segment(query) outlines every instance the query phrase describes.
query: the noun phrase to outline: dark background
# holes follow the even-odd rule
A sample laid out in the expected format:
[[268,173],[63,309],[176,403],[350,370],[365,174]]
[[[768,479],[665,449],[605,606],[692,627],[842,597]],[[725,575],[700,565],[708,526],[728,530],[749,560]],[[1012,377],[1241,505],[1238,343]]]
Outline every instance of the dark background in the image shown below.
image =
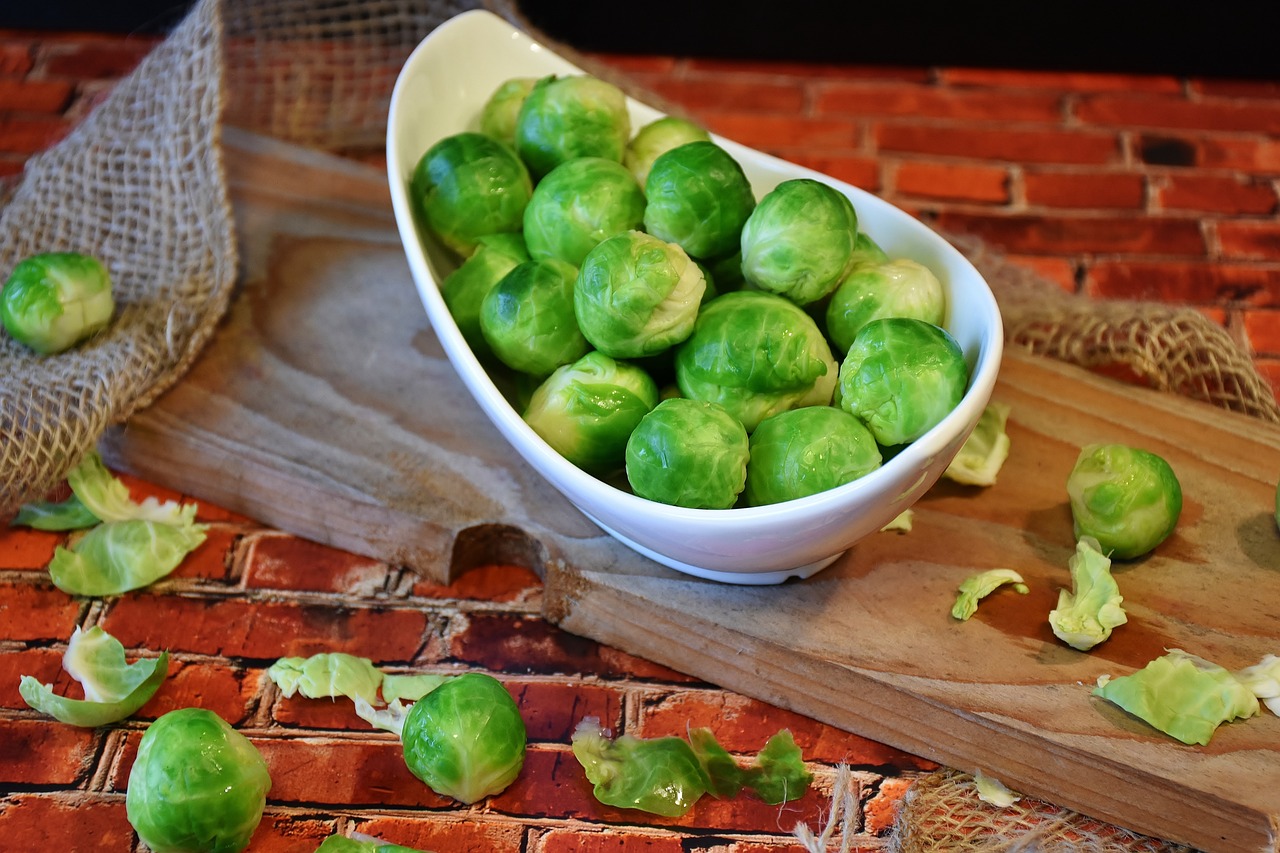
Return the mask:
[[[1191,2],[1136,0],[1055,0],[957,0],[947,3],[876,0],[648,0],[638,3],[519,0],[520,11],[546,35],[585,51],[771,60],[919,66],[958,66],[1153,73],[1280,80],[1280,2]],[[185,14],[191,0],[9,0],[0,4],[0,28],[164,33]]]

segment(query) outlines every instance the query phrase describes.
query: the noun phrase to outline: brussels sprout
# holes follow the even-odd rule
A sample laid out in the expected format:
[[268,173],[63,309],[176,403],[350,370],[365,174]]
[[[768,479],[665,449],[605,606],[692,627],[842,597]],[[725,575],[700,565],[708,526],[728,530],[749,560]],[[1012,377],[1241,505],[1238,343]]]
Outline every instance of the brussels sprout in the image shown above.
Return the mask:
[[869,430],[856,418],[844,411],[828,406],[809,406],[779,413],[763,419],[751,435],[747,478],[743,496],[749,505],[771,504],[815,494],[857,479],[879,467],[882,459],[880,450]]
[[1121,444],[1093,444],[1082,449],[1067,479],[1067,487],[1076,538],[1090,536],[1098,541],[1103,552],[1115,559],[1133,559],[1149,552],[1166,539],[1175,529],[1182,507],[1182,494],[1179,481],[1166,461],[1154,453]]
[[855,240],[852,262],[854,266],[865,263],[878,264],[891,260],[888,254],[868,235],[864,231],[859,231]]
[[514,146],[516,121],[521,107],[526,97],[537,82],[538,78],[511,78],[500,84],[491,94],[482,107],[479,123],[480,131],[505,143]]
[[586,353],[589,347],[577,325],[574,314],[574,284],[577,270],[572,266],[557,259],[527,261],[517,266],[491,289],[482,302],[480,318],[482,334],[496,356],[509,367],[536,376],[547,376],[560,366],[574,361]]
[[1060,589],[1058,605],[1049,615],[1048,620],[1055,636],[1072,647],[1085,652],[1110,637],[1113,629],[1127,622],[1127,616],[1122,607],[1123,598],[1110,570],[1111,562],[1099,549],[1098,542],[1090,537],[1082,537],[1077,544],[1076,551],[1069,560],[1069,569],[1072,582],[1072,590]]
[[515,130],[515,147],[535,178],[545,175],[559,164],[578,157],[593,156],[621,162],[630,137],[630,118],[624,93],[615,85],[591,76],[579,75],[539,80],[525,98],[518,115]]
[[411,772],[437,793],[469,804],[502,791],[515,780],[523,766],[526,742],[526,728],[516,704],[503,685],[491,676],[481,673],[467,673],[445,682],[411,706],[401,731],[405,762]]
[[742,289],[745,283],[742,271],[741,253],[739,248],[730,255],[708,261],[707,267],[715,284],[715,293],[720,294]]
[[782,297],[759,291],[736,291],[717,297],[702,308],[691,336],[676,352],[677,383],[685,397],[721,404],[751,432],[766,417],[789,409],[830,404],[838,375],[837,364],[817,324],[802,309]]
[[572,364],[557,369],[535,392],[523,418],[544,440],[569,461],[591,473],[602,474],[623,467],[627,439],[638,423],[658,403],[658,389],[652,378],[640,368],[598,352],[591,352]]
[[683,398],[669,398],[661,402],[640,421],[627,442],[625,460],[627,479],[636,495],[658,502],[692,508],[726,509],[733,506],[745,485],[749,448],[748,435],[741,423],[723,407],[716,404]]
[[840,351],[847,351],[858,331],[870,320],[887,317],[910,317],[938,325],[943,323],[946,311],[946,296],[941,282],[926,266],[909,259],[899,259],[876,264],[857,264],[833,292],[825,313],[827,333]]
[[646,202],[644,192],[628,170],[615,161],[594,157],[579,157],[565,162],[551,170],[536,186],[524,215],[524,236],[531,256],[536,259],[555,258],[580,267],[587,253],[604,239],[642,226]]
[[940,422],[962,400],[968,381],[968,367],[959,345],[943,328],[912,318],[885,318],[870,322],[856,335],[840,368],[839,405],[865,422],[880,445],[891,446],[914,441]]
[[679,244],[691,257],[714,258],[732,254],[739,249],[739,240],[743,225],[756,205],[753,190],[740,165],[721,147],[710,141],[686,143],[663,154],[653,162],[643,189],[648,202],[644,212],[644,227],[647,232],[663,240]]
[[630,231],[606,239],[588,253],[579,271],[574,290],[574,305],[577,321],[585,337],[597,350],[616,358],[635,358],[657,354],[686,339],[693,329],[705,288],[705,280],[701,270],[680,247],[639,231]]
[[642,126],[631,139],[624,153],[623,163],[632,173],[641,186],[645,185],[651,165],[662,154],[687,143],[697,141],[710,141],[710,134],[696,123],[676,116],[665,116]]
[[516,266],[531,259],[522,236],[516,233],[500,233],[478,237],[475,252],[445,278],[440,288],[442,297],[465,340],[478,356],[488,355],[490,351],[480,328],[480,309],[484,298],[492,287]]
[[852,265],[858,229],[857,214],[850,200],[831,186],[812,179],[792,179],[781,183],[762,198],[745,223],[741,235],[742,268],[746,280],[763,290],[782,295],[801,306],[812,303],[831,293],[848,274]]
[[63,669],[82,686],[85,699],[68,698],[54,694],[52,684],[41,684],[35,677],[23,675],[20,679],[19,693],[29,706],[67,724],[85,727],[95,727],[123,720],[141,708],[155,693],[167,675],[169,657],[165,651],[156,658],[144,658],[127,664],[123,644],[99,626],[93,626],[87,631],[75,629],[63,657]]
[[474,251],[478,238],[487,234],[517,232],[522,228],[524,210],[534,189],[529,172],[511,147],[491,137],[476,132],[464,132],[441,139],[426,151],[415,166],[410,185],[411,195],[425,223],[447,247],[466,257]]
[[0,294],[0,322],[11,337],[42,355],[59,353],[87,339],[103,329],[111,320],[115,308],[109,272],[98,260],[88,255],[72,252],[41,254],[26,258],[14,267]]
[[126,816],[142,841],[155,853],[236,853],[246,848],[261,819],[271,782],[265,761],[249,740],[214,713],[200,708],[186,708],[168,712],[153,722],[142,737],[129,777],[126,798]]
[[993,592],[1004,584],[1012,584],[1016,592],[1025,595],[1029,590],[1021,575],[1014,570],[997,568],[979,572],[969,576],[958,586],[958,594],[951,610],[952,617],[961,621],[966,621],[975,613],[980,600]]

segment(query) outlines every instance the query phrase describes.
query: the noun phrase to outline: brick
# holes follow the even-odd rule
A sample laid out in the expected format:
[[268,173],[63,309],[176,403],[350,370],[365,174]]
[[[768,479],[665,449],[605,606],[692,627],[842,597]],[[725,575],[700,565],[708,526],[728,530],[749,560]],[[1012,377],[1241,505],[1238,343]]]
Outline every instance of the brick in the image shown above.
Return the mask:
[[1022,178],[1026,204],[1033,207],[1105,210],[1110,209],[1140,210],[1144,207],[1146,199],[1146,181],[1143,175],[1123,172],[1072,170],[1046,170],[1028,169]]
[[1097,260],[1089,266],[1084,292],[1093,297],[1150,299],[1178,304],[1207,305],[1229,303],[1256,308],[1280,307],[1280,294],[1275,287],[1276,272],[1253,265],[1204,262]]
[[1280,102],[1226,100],[1203,100],[1193,101],[1178,97],[1109,93],[1080,96],[1073,105],[1073,116],[1084,124],[1128,128],[1164,128],[1215,131],[1235,131],[1280,134]]
[[1250,310],[1243,313],[1243,321],[1244,331],[1248,341],[1254,351],[1266,356],[1280,356],[1280,309],[1274,310]]
[[1199,141],[1176,136],[1140,134],[1133,137],[1133,147],[1135,160],[1149,165],[1172,166],[1194,166],[1200,164],[1202,156]]
[[593,717],[609,728],[615,728],[621,722],[623,699],[621,692],[613,687],[570,682],[536,680],[532,681],[506,681],[507,687],[513,693],[525,722],[529,741],[535,741],[568,744],[575,729],[584,718]]
[[298,853],[302,851],[312,851],[319,847],[323,840],[334,832],[336,821],[290,813],[277,813],[269,807],[264,813],[262,820],[253,835],[248,849],[256,853]]
[[451,639],[450,654],[458,661],[494,672],[544,674],[591,672],[606,677],[626,677],[679,682],[693,680],[662,666],[566,632],[540,619],[507,614],[472,613],[466,627]]
[[1280,140],[1259,136],[1211,136],[1199,141],[1200,164],[1208,168],[1240,169],[1258,176],[1280,174]]
[[127,851],[133,849],[133,830],[128,820],[123,796],[86,795],[76,792],[50,794],[14,793],[0,801],[0,838],[7,849],[76,851],[80,850]]
[[587,53],[587,58],[600,62],[616,70],[625,72],[632,75],[650,74],[657,75],[671,74],[676,68],[678,63],[675,57],[652,55],[609,54]]
[[24,527],[11,527],[7,523],[0,526],[0,569],[43,571],[48,565],[54,554],[56,547],[64,541],[66,535],[56,532],[42,531]]
[[542,580],[531,570],[522,566],[504,565],[485,565],[468,570],[447,586],[434,583],[424,579],[415,583],[412,589],[412,595],[421,598],[460,599],[498,603],[508,603],[530,600],[539,595],[543,588]]
[[979,128],[960,124],[880,122],[873,129],[876,145],[881,152],[900,152],[1026,163],[1090,164],[1096,165],[1120,162],[1122,152],[1117,138],[1114,134],[1065,130],[1035,130],[1020,128]]
[[34,65],[34,60],[32,48],[29,42],[24,40],[5,40],[0,42],[0,75],[16,77],[21,77],[27,74]]
[[1180,173],[1174,172],[1158,178],[1154,184],[1156,189],[1155,198],[1158,209],[1210,212],[1234,215],[1255,215],[1276,213],[1277,209],[1277,193],[1271,182],[1255,178],[1244,178],[1233,175]]
[[979,236],[1009,252],[1023,254],[1045,254],[1058,255],[1075,253],[1180,255],[1198,257],[1205,253],[1205,246],[1198,222],[1188,219],[1163,219],[1154,217],[1073,215],[1067,216],[973,214],[947,211],[938,215],[936,224],[948,230]]
[[291,738],[250,738],[267,763],[273,782],[268,799],[274,803],[294,804],[314,802],[319,791],[327,804],[341,806],[440,808],[455,804],[452,799],[437,794],[410,772],[404,761],[401,745],[393,734],[356,740],[319,737]]
[[[1216,230],[1221,253],[1225,258],[1256,260],[1280,260],[1280,223],[1273,219],[1263,221],[1251,220],[1224,220],[1217,223]],[[1272,270],[1272,288],[1279,279],[1277,271]]]
[[1066,293],[1075,293],[1077,289],[1077,262],[1067,258],[1025,255],[1007,255],[1006,260],[1011,263],[1026,268],[1042,278],[1054,283]]
[[18,117],[0,115],[0,138],[3,142],[3,151],[25,154],[33,154],[43,151],[61,139],[69,132],[71,124],[56,116]]
[[[18,689],[21,676],[30,675],[44,684],[53,684],[60,695],[72,695],[66,688],[72,681],[62,668],[62,649],[32,648],[0,654],[0,708],[15,710],[29,710],[28,706],[21,696]],[[79,691],[78,696],[84,695]]]
[[1162,75],[1133,74],[1060,70],[987,68],[947,68],[938,69],[938,82],[950,86],[979,86],[1000,89],[1044,89],[1068,92],[1143,91],[1175,94],[1182,92],[1183,82],[1177,77]]
[[878,192],[882,187],[880,175],[881,163],[877,159],[861,155],[840,153],[814,154],[796,152],[790,156],[791,162],[814,170],[869,192]]
[[[586,834],[570,829],[552,829],[542,835],[538,849],[539,853],[640,853],[682,853],[684,848],[679,835],[670,832],[652,831],[624,828],[617,828],[601,833]],[[717,846],[718,851],[724,847]]]
[[63,77],[79,80],[103,80],[120,78],[130,73],[156,45],[156,39],[134,37],[127,39],[102,39],[78,40],[70,39],[54,43],[42,50],[39,64],[44,74],[54,77]]
[[525,849],[523,844],[524,826],[510,821],[489,819],[484,815],[453,816],[445,812],[419,816],[387,816],[356,822],[356,830],[385,842],[399,844],[417,850],[432,851],[436,853],[472,853],[476,851],[517,851]]
[[274,662],[278,657],[341,651],[368,657],[379,663],[410,661],[421,645],[427,624],[426,614],[416,610],[381,608],[353,608],[242,599],[221,600],[140,594],[118,599],[109,607],[103,627],[128,647],[158,648],[167,644],[172,651]]
[[768,739],[783,729],[790,731],[806,761],[847,764],[860,767],[889,766],[904,769],[931,769],[937,767],[935,763],[825,724],[803,715],[724,691],[676,691],[643,704],[639,731],[632,733],[645,737],[672,735],[685,736],[687,728],[709,728],[726,750],[744,756],[752,756],[763,748]]
[[699,118],[710,131],[753,148],[769,151],[808,148],[849,148],[857,145],[857,122],[834,118],[810,118],[795,116],[761,115],[743,112],[705,112]]
[[359,597],[371,597],[386,589],[391,571],[387,564],[298,537],[274,533],[265,533],[252,537],[246,551],[244,577],[245,587],[252,589],[276,589],[342,593]]
[[1259,79],[1197,78],[1188,81],[1189,91],[1198,95],[1213,97],[1242,98],[1261,98],[1280,99],[1280,81]]
[[991,91],[979,89],[959,89],[900,83],[827,81],[816,86],[814,109],[816,115],[885,116],[903,116],[987,122],[1032,122],[1059,123],[1063,114],[1061,97],[1055,93],[1028,91]]
[[5,745],[0,751],[0,785],[48,785],[75,786],[86,778],[92,767],[98,740],[96,730],[54,723],[41,715],[40,717],[0,719],[0,742]]
[[19,80],[0,76],[0,111],[15,112],[60,114],[70,102],[73,88],[70,83],[63,81],[23,79]]
[[81,614],[80,601],[51,586],[24,584],[0,584],[0,624],[5,625],[5,639],[20,641],[65,641],[70,637]]
[[679,104],[694,112],[708,111],[765,113],[783,113],[789,116],[800,114],[805,106],[805,91],[800,79],[755,79],[743,77],[701,76],[696,74],[682,77],[665,77],[654,79],[649,86],[658,96]]
[[909,778],[886,778],[880,782],[875,793],[864,803],[864,831],[875,836],[884,837],[889,835],[900,810],[903,798],[906,794],[913,780]]
[[188,554],[179,565],[167,578],[223,582],[231,581],[230,556],[239,535],[238,531],[226,527],[212,526],[207,529],[205,541],[193,551]]
[[1280,357],[1263,356],[1255,359],[1255,364],[1260,374],[1268,383],[1276,394],[1278,399],[1280,399]]
[[258,690],[260,670],[243,671],[217,662],[189,662],[171,656],[168,675],[150,701],[136,714],[134,718],[153,720],[170,711],[188,707],[201,707],[216,713],[233,725],[241,725],[246,721]]
[[892,185],[895,193],[926,198],[992,204],[1004,204],[1010,200],[1009,174],[1005,168],[995,166],[917,161],[903,161],[893,171]]

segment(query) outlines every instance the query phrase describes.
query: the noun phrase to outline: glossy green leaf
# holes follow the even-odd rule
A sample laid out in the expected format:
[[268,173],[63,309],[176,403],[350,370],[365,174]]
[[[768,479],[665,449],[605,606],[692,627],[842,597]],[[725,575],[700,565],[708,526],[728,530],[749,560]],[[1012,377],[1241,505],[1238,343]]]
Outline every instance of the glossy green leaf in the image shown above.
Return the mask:
[[962,621],[969,619],[976,611],[980,600],[993,592],[1004,584],[1012,584],[1014,589],[1020,594],[1028,594],[1028,588],[1019,573],[1010,569],[995,568],[987,570],[971,575],[961,582],[957,597],[951,610],[951,616]]
[[10,526],[24,526],[47,531],[63,531],[89,528],[99,523],[100,519],[90,511],[78,497],[74,494],[62,502],[36,502],[23,504],[11,522]]
[[372,664],[370,659],[345,653],[320,653],[309,657],[288,657],[279,659],[267,669],[268,676],[285,697],[291,697],[297,693],[308,698],[336,697],[341,696],[354,699],[360,697],[371,703],[376,701],[385,675]]
[[690,744],[679,737],[642,738],[626,735],[611,740],[596,720],[588,718],[579,724],[572,737],[572,750],[593,786],[594,795],[602,803],[620,808],[635,809],[669,817],[683,816],[711,786],[711,781]]
[[143,587],[171,573],[187,555],[205,540],[207,526],[198,524],[173,525],[150,520],[135,519],[100,524],[72,541],[69,547],[58,546],[48,568],[53,583],[61,590],[74,595],[101,596],[118,594]]

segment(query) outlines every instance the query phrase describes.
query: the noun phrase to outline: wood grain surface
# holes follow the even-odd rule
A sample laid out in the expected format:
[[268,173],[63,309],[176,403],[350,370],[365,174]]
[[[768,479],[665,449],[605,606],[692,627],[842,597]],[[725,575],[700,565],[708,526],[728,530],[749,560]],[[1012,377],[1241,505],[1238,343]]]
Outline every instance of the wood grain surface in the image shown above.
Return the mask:
[[[381,171],[229,130],[227,163],[242,244],[243,286],[218,334],[191,372],[156,404],[107,436],[102,448],[110,464],[290,532],[445,579],[495,559],[526,564],[544,575],[547,618],[572,631],[715,683],[964,770],[984,770],[1018,790],[1139,831],[1213,851],[1274,851],[1280,815],[1280,720],[1271,714],[1223,726],[1207,747],[1184,746],[1089,694],[1099,675],[1128,673],[1173,647],[1237,668],[1280,650],[1280,540],[1272,514],[1280,460],[1280,429],[1205,405],[1116,383],[1072,367],[1009,351],[994,398],[1010,405],[1011,454],[997,485],[983,490],[941,482],[917,505],[911,533],[876,533],[811,579],[775,587],[735,587],[683,576],[635,554],[601,533],[520,460],[473,403],[430,332],[400,248]],[[1098,441],[1129,442],[1165,456],[1179,476],[1186,500],[1178,530],[1151,557],[1114,567],[1130,621],[1089,654],[1055,640],[1045,618],[1069,580],[1067,561],[1074,547],[1064,481],[1081,446]],[[968,623],[948,616],[957,584],[975,570],[1017,568],[1031,588],[1025,597],[1005,588],[987,599]]]

